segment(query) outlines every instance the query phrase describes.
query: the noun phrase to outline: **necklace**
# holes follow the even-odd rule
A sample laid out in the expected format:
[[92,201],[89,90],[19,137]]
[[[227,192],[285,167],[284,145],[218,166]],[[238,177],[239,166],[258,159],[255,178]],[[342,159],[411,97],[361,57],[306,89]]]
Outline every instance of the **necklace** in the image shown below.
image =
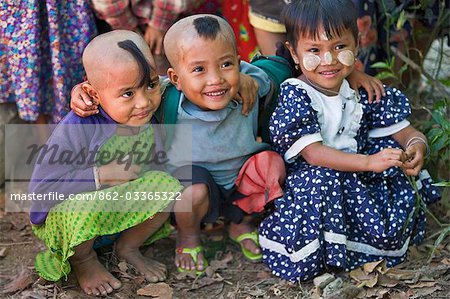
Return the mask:
[[326,89],[315,84],[310,81],[307,76],[304,76],[309,85],[310,85],[316,89],[320,91],[322,91],[330,93],[333,95],[339,95],[339,92],[337,92],[333,90]]

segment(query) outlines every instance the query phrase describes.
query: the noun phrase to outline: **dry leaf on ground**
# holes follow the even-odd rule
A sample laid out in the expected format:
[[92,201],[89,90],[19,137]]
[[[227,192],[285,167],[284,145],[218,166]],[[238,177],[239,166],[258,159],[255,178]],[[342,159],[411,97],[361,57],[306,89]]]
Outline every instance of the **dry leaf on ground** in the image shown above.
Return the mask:
[[408,299],[409,297],[408,293],[404,292],[400,292],[402,291],[398,292],[395,292],[390,294],[390,298],[393,299]]
[[217,283],[222,283],[224,279],[221,277],[213,277],[215,278],[208,277],[204,277],[194,281],[194,282],[191,287],[190,290],[194,290],[199,289],[212,284]]
[[383,268],[386,269],[386,261],[383,259],[375,262],[367,263],[362,266],[365,273],[368,274],[372,273],[375,270],[381,270],[378,272],[382,273],[384,273],[380,271],[383,271]]
[[398,280],[385,275],[380,275],[378,278],[378,285],[381,286],[390,288],[394,287],[400,283]]
[[357,269],[352,270],[349,274],[351,278],[358,282],[360,282],[371,279],[374,276],[372,275],[367,275],[361,268],[357,268]]
[[413,288],[418,288],[431,287],[435,286],[437,282],[433,281],[428,281],[430,282],[420,282],[416,284],[410,285],[408,285],[408,287]]
[[360,293],[358,294],[358,298],[362,299],[373,298],[383,298],[384,295],[389,292],[389,290],[384,288],[369,288],[371,289],[366,289]]
[[159,283],[153,284],[149,284],[142,288],[137,290],[137,295],[151,297],[161,299],[171,299],[173,296],[173,290],[168,284],[161,282]]
[[125,272],[127,272],[128,268],[128,264],[124,261],[122,261],[118,263],[117,267],[118,267],[120,271]]
[[324,298],[328,299],[350,299],[357,298],[362,289],[357,287],[353,285],[349,285],[345,287],[332,294],[327,297]]
[[6,294],[7,293],[12,293],[23,290],[33,283],[37,278],[37,276],[30,270],[26,268],[22,268],[19,273],[19,274],[14,277],[10,282],[5,285],[3,289],[0,290],[0,293]]
[[233,260],[233,256],[231,252],[229,252],[220,260],[214,260],[210,262],[210,265],[206,268],[205,272],[208,277],[213,277],[216,271],[220,269],[226,269],[228,268],[228,264]]
[[390,268],[386,273],[386,275],[392,278],[399,280],[409,280],[413,279],[416,275],[417,271],[411,270],[405,270],[393,268]]
[[445,258],[441,260],[441,262],[442,264],[450,266],[450,258]]
[[434,286],[436,287],[425,288],[415,289],[411,289],[407,291],[408,297],[409,298],[411,299],[420,298],[427,296],[428,296],[441,289],[439,286]]

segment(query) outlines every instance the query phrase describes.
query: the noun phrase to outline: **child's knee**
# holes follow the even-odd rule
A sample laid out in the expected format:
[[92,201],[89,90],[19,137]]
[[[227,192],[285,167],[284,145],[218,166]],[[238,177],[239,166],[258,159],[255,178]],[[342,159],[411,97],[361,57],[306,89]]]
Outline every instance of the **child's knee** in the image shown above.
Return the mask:
[[208,187],[204,184],[195,184],[191,186],[190,185],[191,190],[190,194],[187,196],[191,196],[192,203],[193,207],[203,206],[204,205],[208,204],[209,198],[209,191]]

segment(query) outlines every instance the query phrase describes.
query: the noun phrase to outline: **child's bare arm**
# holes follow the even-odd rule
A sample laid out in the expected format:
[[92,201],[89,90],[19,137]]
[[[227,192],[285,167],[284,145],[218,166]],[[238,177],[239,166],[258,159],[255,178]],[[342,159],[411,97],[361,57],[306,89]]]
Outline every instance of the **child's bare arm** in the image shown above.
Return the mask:
[[164,53],[163,48],[163,38],[165,34],[165,31],[163,31],[150,25],[148,25],[145,30],[144,38],[147,43],[149,46],[153,54],[158,55],[160,55]]
[[363,87],[367,91],[369,103],[373,101],[374,92],[376,96],[376,102],[380,102],[381,96],[385,96],[385,91],[382,82],[378,79],[374,77],[368,75],[363,72],[354,69],[352,73],[347,77],[347,79],[352,88],[357,92],[359,87]]
[[305,147],[301,152],[301,154],[308,163],[312,165],[325,167],[340,171],[348,171],[353,172],[366,171],[381,172],[391,167],[395,166],[402,167],[404,154],[402,150],[393,148],[385,149],[374,155],[368,155],[347,153],[324,145],[320,142],[315,142]]
[[93,101],[93,100],[81,87],[84,82],[78,84],[72,89],[70,103],[70,107],[78,116],[83,117],[87,117],[98,113],[99,112],[98,108],[98,104]]
[[241,101],[243,105],[242,110],[242,115],[247,115],[254,105],[256,101],[256,97],[258,92],[259,87],[257,81],[253,79],[250,75],[245,75],[247,74],[240,73],[240,87],[237,95],[235,100]]
[[404,163],[403,168],[406,174],[415,176],[419,173],[423,166],[426,155],[429,150],[426,138],[422,133],[418,131],[412,126],[409,126],[394,134],[393,133],[393,138],[404,148],[405,152],[405,159]]

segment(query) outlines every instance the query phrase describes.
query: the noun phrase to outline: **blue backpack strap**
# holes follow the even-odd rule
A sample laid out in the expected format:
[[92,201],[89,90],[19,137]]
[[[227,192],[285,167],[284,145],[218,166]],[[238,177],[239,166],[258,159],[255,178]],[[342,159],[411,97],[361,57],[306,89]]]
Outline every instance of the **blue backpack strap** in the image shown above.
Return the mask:
[[259,115],[258,126],[259,133],[262,138],[263,142],[270,143],[269,128],[269,120],[276,106],[279,93],[280,84],[287,79],[295,76],[294,71],[288,60],[280,56],[271,56],[257,55],[252,59],[251,64],[256,66],[263,70],[269,77],[272,82],[270,91],[265,97],[263,106],[261,107]]
[[155,115],[160,124],[168,125],[170,126],[165,126],[165,140],[166,150],[168,147],[171,143],[174,133],[174,129],[173,125],[177,124],[177,115],[178,109],[181,93],[174,85],[168,84],[164,91],[162,95],[161,103],[159,107],[155,113]]

